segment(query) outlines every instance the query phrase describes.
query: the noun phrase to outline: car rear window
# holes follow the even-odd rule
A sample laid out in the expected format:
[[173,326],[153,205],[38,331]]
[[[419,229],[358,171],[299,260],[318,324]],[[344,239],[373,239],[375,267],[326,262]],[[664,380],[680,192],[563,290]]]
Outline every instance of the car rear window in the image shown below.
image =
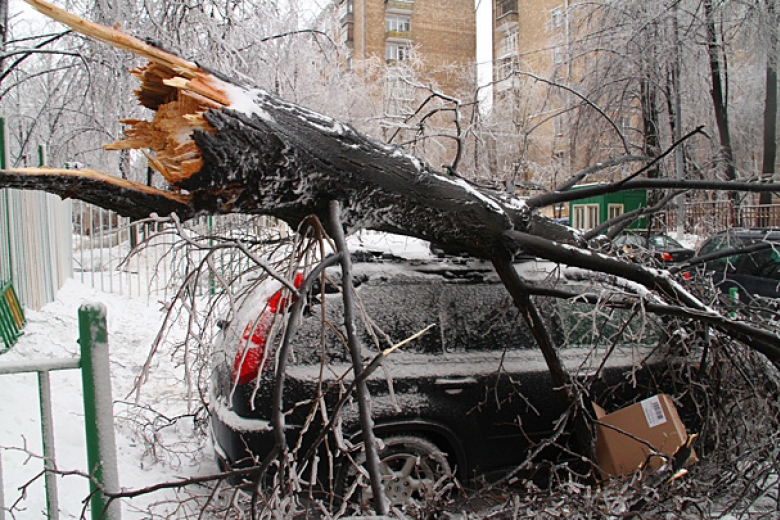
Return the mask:
[[735,273],[750,276],[765,278],[780,281],[780,253],[778,250],[780,243],[777,246],[742,256],[737,262],[735,266]]

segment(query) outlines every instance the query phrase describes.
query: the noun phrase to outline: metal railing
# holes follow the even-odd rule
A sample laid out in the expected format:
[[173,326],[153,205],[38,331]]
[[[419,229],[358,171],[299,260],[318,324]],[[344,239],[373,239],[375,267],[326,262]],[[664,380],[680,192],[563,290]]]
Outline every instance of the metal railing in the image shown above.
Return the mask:
[[[780,204],[761,205],[757,204],[742,204],[738,206],[731,200],[720,200],[716,201],[699,201],[685,203],[684,220],[684,227],[686,232],[704,236],[726,229],[737,227],[780,227]],[[670,210],[660,214],[661,219],[659,225],[670,229],[676,227],[677,217],[676,210]]]
[[[174,233],[171,224],[148,222],[134,222],[113,212],[79,201],[73,201],[73,251],[74,279],[103,291],[130,297],[149,297],[152,293],[166,299],[170,286],[167,282],[181,280],[186,270],[192,268],[206,253],[192,252],[184,262],[183,239]],[[239,238],[246,240],[259,240],[286,236],[289,232],[285,224],[271,217],[238,215],[198,217],[183,224],[184,229],[206,246],[214,242],[208,237]],[[225,248],[212,255],[212,264],[222,277],[229,278],[249,266],[250,260],[233,249]],[[203,277],[201,291],[207,291],[210,283],[209,277]]]
[[[59,519],[59,501],[57,488],[56,461],[49,372],[60,370],[81,369],[88,462],[88,471],[95,481],[90,480],[91,497],[90,502],[92,519],[119,520],[121,515],[120,502],[108,501],[98,488],[97,481],[108,491],[119,491],[119,485],[113,419],[113,402],[111,389],[105,307],[101,304],[83,304],[79,310],[79,341],[81,352],[80,358],[60,359],[48,359],[0,362],[0,375],[28,373],[37,373],[39,392],[45,487],[48,519],[55,520]],[[2,455],[0,451],[0,520],[5,520],[6,510],[3,491]]]

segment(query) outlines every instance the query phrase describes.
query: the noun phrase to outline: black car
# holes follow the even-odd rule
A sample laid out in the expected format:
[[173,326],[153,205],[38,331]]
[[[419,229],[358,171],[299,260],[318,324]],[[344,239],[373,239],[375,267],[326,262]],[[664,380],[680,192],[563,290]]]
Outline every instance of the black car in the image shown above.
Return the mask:
[[684,262],[692,258],[695,252],[693,249],[686,247],[670,237],[663,234],[649,233],[643,233],[627,233],[620,235],[613,240],[614,244],[623,249],[624,253],[635,254],[640,254],[643,252],[647,252],[662,265]]
[[[490,264],[479,260],[429,255],[410,259],[365,249],[354,257],[354,283],[361,314],[370,318],[357,324],[366,359],[432,325],[428,332],[392,354],[368,381],[376,436],[380,439],[386,492],[393,506],[404,507],[429,496],[442,477],[453,473],[463,483],[476,477],[495,478],[520,465],[538,443],[552,435],[565,408],[552,383],[543,358],[531,334]],[[258,464],[274,447],[271,418],[275,348],[286,302],[278,281],[267,280],[246,297],[214,349],[213,383],[210,407],[213,438],[219,462],[224,469]],[[594,379],[591,397],[606,405],[647,397],[660,389],[649,384],[656,366],[668,338],[657,323],[625,311],[594,312],[594,307],[580,301],[535,297],[568,370],[583,380]],[[293,344],[294,349],[287,372],[284,402],[287,442],[301,463],[324,424],[333,419],[330,413],[352,376],[344,338],[339,270],[328,269],[325,282],[314,287]],[[337,430],[316,451],[320,465],[318,488],[326,492],[366,499],[368,492],[355,485],[356,465],[361,462],[358,408],[351,404],[342,410]],[[604,284],[589,288],[587,281],[566,279],[558,266],[528,260],[515,266],[524,278],[581,293],[603,294]],[[540,455],[548,461],[562,457],[563,450],[546,449]],[[556,440],[558,445],[566,445],[566,433]],[[597,388],[610,389],[602,396]]]
[[[710,236],[700,246],[697,252],[697,257],[721,256],[703,264],[703,272],[725,298],[734,298],[734,293],[738,294],[739,302],[748,303],[758,298],[780,299],[780,228],[746,228],[725,230]],[[729,252],[733,253],[726,256],[721,255]],[[738,254],[741,249],[743,254]]]

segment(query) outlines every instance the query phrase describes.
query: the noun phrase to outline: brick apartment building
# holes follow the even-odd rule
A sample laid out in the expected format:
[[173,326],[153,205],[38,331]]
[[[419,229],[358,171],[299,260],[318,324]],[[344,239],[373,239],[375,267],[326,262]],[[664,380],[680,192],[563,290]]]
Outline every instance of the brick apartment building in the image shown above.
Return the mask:
[[[511,177],[518,155],[529,163],[563,170],[567,165],[566,116],[561,109],[566,100],[552,97],[538,104],[537,97],[551,95],[528,77],[511,76],[512,71],[527,71],[549,79],[557,65],[563,66],[567,32],[565,14],[568,0],[489,0],[489,4],[479,6],[490,10],[491,28],[481,21],[479,31],[481,42],[489,38],[493,55],[480,57],[480,61],[493,61],[493,107],[498,112],[508,114],[507,105],[535,103],[541,107],[538,114],[536,106],[531,112],[531,120],[539,124],[532,134],[525,152],[496,141],[496,146],[493,175]],[[340,25],[340,37],[350,50],[349,67],[360,74],[362,69],[361,62],[379,59],[388,64],[409,60],[412,48],[422,61],[422,69],[417,69],[418,77],[433,83],[446,94],[461,97],[464,92],[461,88],[474,83],[477,58],[477,5],[474,0],[336,0]],[[402,82],[392,83],[392,67],[387,74],[383,96],[407,109],[387,110],[391,113],[405,113],[414,104],[414,96],[403,94]],[[522,129],[508,127],[502,130],[507,136],[522,136]],[[528,175],[521,175],[518,180],[532,180],[530,169]],[[551,115],[561,111],[561,117]],[[515,105],[508,110],[518,110]]]
[[527,163],[562,170],[569,166],[566,151],[568,147],[566,131],[565,94],[558,90],[547,88],[545,84],[527,75],[516,75],[518,71],[535,75],[539,77],[568,83],[571,72],[567,67],[565,56],[570,35],[566,15],[569,0],[494,0],[492,18],[493,25],[494,107],[498,110],[521,110],[526,116],[533,131],[527,140],[527,148],[518,152]]
[[412,50],[421,58],[424,69],[417,71],[422,77],[435,83],[444,93],[452,95],[465,84],[464,77],[475,60],[476,46],[476,24],[474,12],[474,0],[338,0],[342,39],[351,50],[350,67],[360,71],[359,63],[376,57],[390,63],[409,59]]

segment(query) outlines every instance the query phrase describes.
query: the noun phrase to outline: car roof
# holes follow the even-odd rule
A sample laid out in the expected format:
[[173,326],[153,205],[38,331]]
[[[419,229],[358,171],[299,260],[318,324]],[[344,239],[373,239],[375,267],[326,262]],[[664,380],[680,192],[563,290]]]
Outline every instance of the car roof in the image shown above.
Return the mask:
[[780,241],[780,228],[766,227],[754,227],[752,228],[734,228],[720,231],[711,236],[713,237],[725,235],[731,235],[748,239]]

